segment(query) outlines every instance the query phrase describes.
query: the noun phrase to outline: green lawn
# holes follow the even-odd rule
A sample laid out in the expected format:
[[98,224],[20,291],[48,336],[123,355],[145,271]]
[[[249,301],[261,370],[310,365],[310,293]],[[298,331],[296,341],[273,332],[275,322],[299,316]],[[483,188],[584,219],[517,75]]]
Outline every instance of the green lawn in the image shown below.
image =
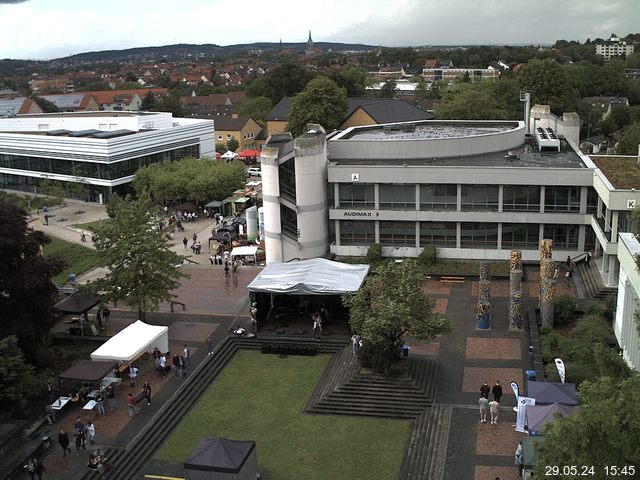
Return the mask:
[[110,222],[111,220],[112,219],[108,218],[103,220],[103,219],[90,222],[88,222],[80,224],[75,224],[74,226],[82,230],[90,231],[92,232],[96,230],[96,227],[101,225],[106,222]]
[[53,278],[57,285],[61,286],[67,282],[68,276],[71,272],[79,275],[83,273],[97,265],[96,254],[94,250],[53,237],[49,237],[52,242],[44,246],[44,257],[55,256],[61,257],[67,265],[61,274]]
[[166,441],[156,455],[156,459],[182,463],[202,436],[220,436],[233,439],[256,440],[259,471],[270,472],[270,478],[279,480],[346,479],[353,480],[388,479],[397,477],[410,427],[410,421],[343,416],[310,415],[302,413],[304,407],[329,360],[328,354],[313,357],[295,356],[283,358],[254,351],[240,350]]

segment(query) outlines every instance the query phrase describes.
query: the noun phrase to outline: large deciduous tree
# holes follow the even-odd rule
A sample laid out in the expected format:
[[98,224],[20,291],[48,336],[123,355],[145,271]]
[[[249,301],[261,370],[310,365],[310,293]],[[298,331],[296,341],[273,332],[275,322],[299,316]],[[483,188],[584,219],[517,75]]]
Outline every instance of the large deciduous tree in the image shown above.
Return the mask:
[[640,377],[637,373],[629,377],[621,379],[602,377],[592,382],[582,382],[580,389],[580,406],[572,416],[564,417],[547,424],[544,430],[544,441],[535,445],[537,463],[535,467],[536,476],[557,480],[568,478],[561,473],[555,476],[546,474],[545,465],[585,465],[594,466],[596,475],[588,478],[605,479],[604,467],[614,465],[634,465],[636,470],[640,464],[640,404],[637,400],[640,395]]
[[115,214],[111,222],[105,222],[96,229],[93,240],[98,255],[99,265],[109,269],[108,274],[91,286],[110,300],[123,303],[138,312],[140,319],[144,319],[146,312],[157,311],[161,302],[172,300],[176,296],[171,292],[179,286],[179,280],[186,276],[175,267],[183,262],[183,257],[172,251],[170,247],[170,240],[165,232],[159,230],[148,202],[143,196],[136,200],[124,200],[114,196],[110,204]]
[[229,163],[193,158],[176,161],[149,165],[138,170],[132,184],[138,194],[153,198],[157,202],[170,204],[188,201],[199,203],[207,202],[213,200],[222,200],[242,186],[245,178],[243,165],[238,162]]
[[304,133],[307,123],[316,123],[321,125],[328,131],[337,128],[343,120],[348,108],[345,89],[340,87],[333,81],[325,77],[319,77],[308,83],[304,90],[295,97],[289,114],[287,130],[291,132],[294,137]]
[[0,371],[3,373],[0,376],[0,389],[3,407],[0,411],[0,420],[24,417],[29,396],[33,393],[32,376],[35,368],[26,362],[25,357],[18,344],[18,340],[16,336],[12,335],[0,340]]
[[616,147],[616,153],[620,155],[637,155],[640,143],[640,122],[636,122],[623,130],[622,136]]
[[28,227],[25,212],[16,206],[0,198],[0,276],[0,337],[17,336],[20,345],[30,362],[41,366],[46,360],[44,353],[50,342],[49,332],[52,318],[52,307],[56,301],[57,289],[50,279],[62,271],[63,263],[58,259],[44,258],[41,254],[42,246],[50,242],[42,231],[31,231]]
[[554,60],[550,59],[539,60],[539,59],[531,60],[522,68],[517,77],[520,86],[526,91],[530,92],[533,103],[549,105],[551,109],[554,113],[562,115],[562,113],[575,110],[578,100],[577,94],[570,84],[568,75],[563,67]]
[[273,104],[277,104],[283,97],[292,96],[302,91],[307,83],[313,76],[302,66],[290,63],[286,63],[277,67],[262,77],[249,84],[247,88],[247,94],[251,97],[257,97],[261,96],[268,97]]
[[270,99],[260,95],[259,97],[247,98],[240,103],[238,107],[238,113],[242,115],[246,115],[254,119],[260,126],[265,126],[266,118],[272,109],[273,105]]
[[363,343],[363,364],[382,372],[394,371],[394,365],[399,362],[405,335],[409,334],[414,338],[426,340],[451,332],[451,323],[442,315],[434,311],[434,301],[426,297],[422,291],[424,275],[414,260],[406,260],[401,263],[390,262],[380,267],[368,277],[360,290],[354,295],[344,295],[343,302],[350,310],[350,327],[361,335]]

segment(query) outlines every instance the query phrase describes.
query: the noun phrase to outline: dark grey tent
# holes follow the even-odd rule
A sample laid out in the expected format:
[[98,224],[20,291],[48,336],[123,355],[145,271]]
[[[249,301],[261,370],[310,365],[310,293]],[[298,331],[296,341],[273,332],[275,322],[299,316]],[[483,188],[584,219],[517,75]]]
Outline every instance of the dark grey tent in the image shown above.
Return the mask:
[[578,401],[577,400],[575,384],[567,383],[559,383],[545,382],[529,381],[527,384],[527,396],[536,399],[536,405],[557,403],[565,405],[577,405]]
[[100,300],[100,297],[93,295],[83,295],[74,293],[54,305],[54,309],[62,313],[75,314],[83,314],[98,304]]
[[254,480],[258,477],[255,441],[246,441],[234,440],[218,437],[203,437],[183,464],[186,480]]
[[558,403],[554,403],[549,405],[526,405],[526,416],[525,425],[526,423],[530,435],[537,435],[542,432],[543,427],[547,423],[552,422],[556,419],[556,415],[561,415],[568,416],[573,414],[577,408],[576,406],[564,405]]

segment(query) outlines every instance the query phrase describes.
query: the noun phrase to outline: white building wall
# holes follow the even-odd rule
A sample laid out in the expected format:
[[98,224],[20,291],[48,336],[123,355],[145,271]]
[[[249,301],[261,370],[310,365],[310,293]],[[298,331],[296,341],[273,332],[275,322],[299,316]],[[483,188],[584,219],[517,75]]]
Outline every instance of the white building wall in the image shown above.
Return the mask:
[[623,351],[623,358],[633,369],[640,370],[640,339],[635,319],[635,314],[639,307],[640,289],[640,275],[637,270],[634,255],[640,255],[640,244],[632,233],[619,233],[618,259],[620,263],[620,267],[616,315],[614,323],[614,332],[619,344]]
[[278,263],[283,261],[283,244],[281,224],[278,158],[279,152],[278,148],[272,147],[264,147],[261,154],[262,193],[263,201],[265,245],[265,255],[266,263]]
[[562,119],[550,112],[550,105],[534,105],[530,112],[530,129],[531,133],[535,132],[537,127],[541,127],[545,128],[550,127],[559,135],[563,136],[575,146],[579,145],[580,123],[580,118],[578,114],[574,112],[564,113]]

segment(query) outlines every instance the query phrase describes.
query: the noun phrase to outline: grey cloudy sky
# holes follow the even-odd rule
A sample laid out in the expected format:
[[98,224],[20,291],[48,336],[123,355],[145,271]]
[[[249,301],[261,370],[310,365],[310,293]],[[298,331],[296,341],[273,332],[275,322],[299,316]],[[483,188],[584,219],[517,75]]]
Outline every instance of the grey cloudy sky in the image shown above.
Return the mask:
[[311,28],[314,40],[392,46],[479,44],[528,44],[551,43],[558,39],[584,41],[588,38],[607,37],[614,32],[621,35],[640,31],[640,0],[359,0],[325,0],[319,2],[244,0],[241,8],[231,8],[228,0],[192,0],[182,3],[173,0],[92,2],[84,0],[0,0],[0,58],[22,58],[49,59],[89,51],[184,43],[213,43],[221,45],[258,42],[305,42]]

